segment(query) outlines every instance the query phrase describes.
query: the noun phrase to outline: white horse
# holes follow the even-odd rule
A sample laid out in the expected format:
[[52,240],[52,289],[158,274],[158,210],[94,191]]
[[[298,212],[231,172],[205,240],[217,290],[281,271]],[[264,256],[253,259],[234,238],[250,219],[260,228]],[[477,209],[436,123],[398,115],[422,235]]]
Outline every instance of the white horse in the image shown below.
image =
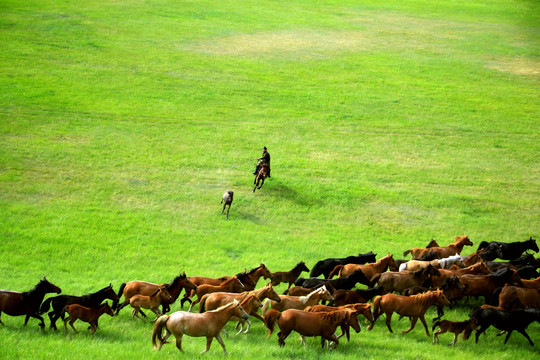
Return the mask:
[[443,269],[447,269],[451,267],[451,266],[455,264],[462,268],[466,267],[464,265],[462,256],[458,254],[442,259],[440,259],[434,260],[439,262],[441,268]]

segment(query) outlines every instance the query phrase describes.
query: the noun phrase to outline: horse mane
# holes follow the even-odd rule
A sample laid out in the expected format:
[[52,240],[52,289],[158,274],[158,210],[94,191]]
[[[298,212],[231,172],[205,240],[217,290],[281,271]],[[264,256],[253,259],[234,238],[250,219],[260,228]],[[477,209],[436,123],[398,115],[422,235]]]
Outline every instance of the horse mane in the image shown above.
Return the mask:
[[157,293],[161,291],[161,287],[159,287],[154,293],[150,295],[150,297],[154,297]]
[[340,323],[347,318],[351,311],[347,309],[342,309],[344,310],[338,310],[330,312],[324,312],[320,313],[323,320],[329,321],[333,323]]
[[297,264],[295,266],[292,271],[297,270],[299,268],[303,265],[305,265],[304,261],[302,261]]
[[426,306],[431,304],[432,303],[432,299],[437,296],[437,291],[429,291],[427,292],[409,296],[410,299],[414,302],[418,303],[422,306]]
[[226,280],[221,284],[224,285],[236,280],[240,281],[237,276],[238,275],[235,275],[230,278]]
[[33,294],[37,292],[44,282],[48,282],[45,278],[41,280],[30,290],[22,293],[24,295],[28,295],[28,296]]

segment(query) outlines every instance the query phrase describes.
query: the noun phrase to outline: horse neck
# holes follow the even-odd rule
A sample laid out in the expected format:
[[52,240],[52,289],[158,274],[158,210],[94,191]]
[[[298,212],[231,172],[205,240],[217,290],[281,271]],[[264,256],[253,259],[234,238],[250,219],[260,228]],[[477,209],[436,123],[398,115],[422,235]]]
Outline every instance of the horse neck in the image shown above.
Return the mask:
[[38,284],[32,289],[28,291],[23,293],[24,298],[29,301],[33,303],[38,303],[40,304],[43,300],[44,297],[47,292],[43,287]]
[[251,292],[253,294],[262,301],[263,300],[268,297],[268,293],[269,293],[271,288],[269,286],[265,286],[265,287],[255,290]]
[[291,274],[295,275],[296,276],[300,275],[302,271],[302,269],[300,265],[297,265],[296,267],[291,270]]
[[435,303],[438,295],[432,292],[422,294],[416,295],[417,297],[416,299],[417,301],[423,309],[427,309]]
[[256,269],[252,274],[248,274],[255,284],[256,285],[262,275],[263,269],[260,267]]
[[220,285],[218,286],[222,289],[230,290],[232,291],[234,287],[235,283],[237,279],[233,277],[224,282]]
[[312,293],[307,295],[304,304],[310,305],[314,305],[316,304],[322,299],[323,293],[319,292],[315,292],[317,293]]
[[391,257],[387,256],[374,263],[373,266],[373,267],[376,271],[381,272],[385,270],[389,267]]

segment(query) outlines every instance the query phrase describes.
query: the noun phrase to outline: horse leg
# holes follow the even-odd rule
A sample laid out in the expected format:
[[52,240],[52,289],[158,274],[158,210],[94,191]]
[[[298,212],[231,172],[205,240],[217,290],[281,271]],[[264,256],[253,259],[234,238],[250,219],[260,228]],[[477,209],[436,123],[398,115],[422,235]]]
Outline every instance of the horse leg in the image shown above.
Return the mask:
[[433,344],[435,344],[440,342],[438,336],[438,334],[442,333],[441,329],[437,329],[433,334]]
[[428,337],[430,336],[428,329],[428,327],[425,320],[424,315],[422,315],[419,317],[424,326],[425,329]]
[[476,331],[475,338],[475,342],[478,343],[478,341],[480,334],[484,333],[490,325],[489,324],[488,326],[482,325],[479,330]]
[[392,334],[393,332],[393,331],[391,327],[391,322],[392,312],[388,313],[386,313],[386,324],[388,329]]
[[[505,338],[504,344],[506,344],[513,330],[509,330],[506,337]],[[527,338],[529,337],[527,336],[526,336]],[[530,342],[530,339],[529,340]]]
[[286,346],[285,345],[285,341],[284,341],[288,336],[290,333],[290,331],[287,332],[283,330],[282,329],[279,333],[278,331],[278,343],[280,347]]
[[75,323],[76,319],[71,318],[69,322],[71,327],[72,327],[75,332],[78,333],[78,332],[74,326],[74,321]]
[[[5,326],[5,325],[1,320],[0,318],[0,324]],[[0,315],[1,317],[1,313],[0,311]]]
[[43,329],[45,328],[45,323],[43,317],[39,316],[41,315],[33,314],[28,314],[30,315],[26,315],[25,321],[24,325],[26,326],[30,317],[36,318],[36,319],[40,320],[40,322],[39,326]]
[[227,351],[226,350],[225,345],[221,337],[218,332],[217,337],[215,337],[216,339],[220,344],[223,349],[225,355],[227,355]]
[[459,334],[460,333],[455,333],[454,336],[453,342],[448,345],[453,346],[456,344]]
[[[176,337],[176,346],[179,350],[179,351],[183,352],[182,347],[182,334],[181,334]],[[166,340],[168,336],[167,334],[166,336],[163,340],[163,343],[166,343]]]
[[[212,336],[207,336],[206,339],[207,339],[206,346],[205,350],[200,354],[208,352],[209,350],[214,337]],[[216,338],[217,340],[217,335]],[[219,334],[218,335],[219,337]],[[226,354],[226,351],[225,352]]]
[[90,335],[92,335],[96,332],[97,328],[97,326],[95,322],[93,323],[91,323],[90,326],[91,330]]
[[258,186],[258,190],[259,188],[260,190],[263,185],[265,181],[265,179],[263,176],[262,181],[262,182],[260,186]]
[[228,219],[230,208],[230,204],[229,207],[227,209],[226,219]]
[[246,320],[247,324],[247,327],[244,333],[246,334],[248,333],[250,329],[251,323],[249,320]]
[[[520,333],[528,340],[531,346],[534,346],[534,344],[530,338],[529,336],[524,329],[520,330],[516,330]],[[507,339],[505,341],[506,344],[506,341],[510,335],[510,332],[507,336]]]
[[322,336],[321,339],[323,347],[324,347],[324,341],[325,339],[329,341],[329,347],[330,349],[334,349],[338,347],[339,342],[338,338],[333,334],[328,335],[330,336]]
[[[401,334],[405,334],[410,332],[415,326],[418,319],[418,317],[414,316],[416,317],[412,317],[411,321],[411,325],[409,329],[401,332],[403,333]],[[429,337],[429,332],[428,335]],[[426,328],[427,330],[427,327]]]

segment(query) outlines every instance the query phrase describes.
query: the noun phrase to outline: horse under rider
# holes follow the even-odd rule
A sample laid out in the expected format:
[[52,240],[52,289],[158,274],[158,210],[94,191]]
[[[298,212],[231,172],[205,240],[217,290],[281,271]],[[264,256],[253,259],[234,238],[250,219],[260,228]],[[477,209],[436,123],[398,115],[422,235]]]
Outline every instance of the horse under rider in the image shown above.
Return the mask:
[[270,177],[270,155],[268,151],[267,150],[266,146],[263,147],[263,152],[261,158],[257,159],[258,161],[255,171],[253,174],[253,175],[257,175],[263,163],[264,164],[268,167],[268,177]]

